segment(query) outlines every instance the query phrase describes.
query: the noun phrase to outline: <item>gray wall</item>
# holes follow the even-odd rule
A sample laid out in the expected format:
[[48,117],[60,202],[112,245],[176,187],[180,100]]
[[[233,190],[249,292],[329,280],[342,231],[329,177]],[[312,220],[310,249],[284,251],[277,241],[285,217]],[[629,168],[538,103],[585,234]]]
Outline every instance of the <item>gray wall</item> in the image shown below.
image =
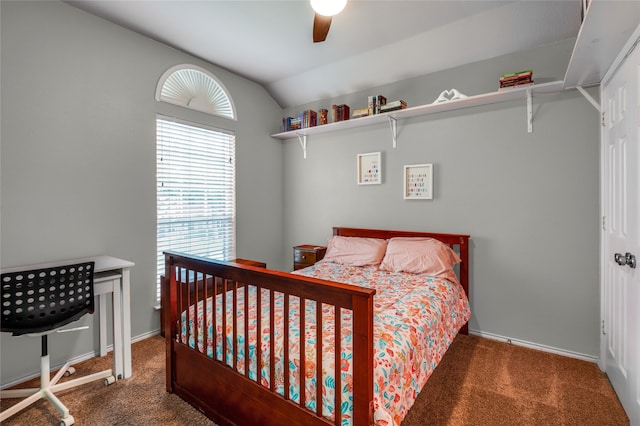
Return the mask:
[[[233,74],[59,2],[3,2],[1,6],[1,163],[0,186],[1,267],[7,267],[103,254],[111,255],[133,261],[136,265],[132,270],[132,336],[139,336],[159,330],[159,313],[154,310],[156,290],[155,273],[156,229],[155,168],[155,117],[161,113],[233,130],[236,134],[237,168],[237,256],[263,260],[271,266],[282,266],[281,244],[283,232],[282,144],[269,137],[274,124],[280,121],[282,111],[261,86]],[[210,70],[227,88],[236,105],[238,121],[234,122],[155,102],[154,95],[159,78],[168,68],[181,63],[192,63]],[[1,384],[39,370],[39,338],[16,338],[3,333],[1,337]],[[50,340],[52,364],[93,351],[97,339],[97,318],[84,320],[93,325],[91,331],[56,336]]]
[[[266,261],[271,268],[290,270],[293,244],[325,243],[333,225],[471,233],[472,330],[509,337],[597,358],[599,352],[598,243],[598,114],[576,91],[534,98],[534,133],[527,133],[524,100],[403,120],[398,123],[398,148],[392,149],[388,125],[383,124],[310,137],[306,161],[296,139],[282,142],[268,136],[279,131],[282,111],[259,85],[59,2],[1,2],[1,72],[0,267],[104,254],[132,260],[132,335],[141,336],[155,332],[160,324],[155,302],[155,115],[162,113],[234,130],[237,137],[237,256]],[[443,89],[454,88],[468,95],[495,91],[500,73],[533,67],[536,83],[563,79],[573,40],[561,43],[291,109],[286,114],[346,102],[354,108],[365,105],[367,94],[385,94],[389,100],[404,98],[411,106],[431,103]],[[238,122],[231,122],[154,101],[157,80],[167,68],[180,63],[192,63],[208,69],[228,88],[237,108]],[[0,337],[1,384],[37,371],[39,339]],[[435,164],[435,198],[430,201],[402,200],[402,165],[427,162]],[[97,334],[84,332],[52,339],[53,364],[94,350]],[[356,154],[374,151],[383,152],[383,185],[356,186]],[[86,321],[97,327],[96,317]]]
[[[399,120],[397,149],[392,148],[390,128],[386,123],[309,137],[307,159],[303,159],[297,139],[284,141],[285,187],[285,251],[297,244],[324,244],[333,226],[352,226],[471,234],[471,330],[506,337],[592,357],[599,356],[599,256],[599,124],[598,113],[576,90],[566,93],[534,97],[533,133],[527,133],[525,100]],[[467,96],[496,91],[500,73],[531,68],[536,83],[563,79],[574,41],[567,41],[346,96],[286,110],[290,116],[308,107],[317,109],[345,102],[353,109],[366,106],[367,94],[383,94],[390,100],[403,99],[411,106],[432,103],[443,89],[456,88]],[[434,200],[403,200],[403,165],[434,163]],[[383,184],[360,186],[356,185],[356,154],[382,151]]]

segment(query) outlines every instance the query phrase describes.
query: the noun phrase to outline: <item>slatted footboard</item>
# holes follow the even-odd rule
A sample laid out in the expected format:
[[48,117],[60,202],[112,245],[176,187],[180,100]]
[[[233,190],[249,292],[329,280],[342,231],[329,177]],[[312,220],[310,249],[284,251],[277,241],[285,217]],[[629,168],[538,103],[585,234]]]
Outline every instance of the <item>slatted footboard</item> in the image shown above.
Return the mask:
[[[249,266],[215,261],[168,251],[165,255],[165,281],[163,291],[167,370],[166,387],[193,405],[219,424],[302,425],[340,425],[348,416],[354,426],[369,425],[373,395],[373,302],[374,290]],[[352,357],[349,361],[351,383],[342,383],[343,347],[334,344],[345,340],[345,335],[349,335]],[[341,414],[344,398],[340,390],[346,387],[351,389],[353,411]],[[303,313],[297,318],[300,335],[292,335],[289,325],[295,322],[292,312]],[[275,359],[279,357],[283,366],[296,365],[297,377],[290,374],[287,368],[278,369]],[[326,387],[336,389],[327,406],[331,407],[329,414],[323,401],[330,397]],[[305,384],[310,380],[314,382],[314,390],[310,396]],[[334,365],[335,371],[323,371],[328,360]],[[282,316],[279,321],[285,326],[278,327],[275,316],[278,311]],[[330,331],[328,339],[321,330],[328,325]],[[306,334],[308,329],[315,329],[311,337]],[[293,382],[299,382],[297,393]],[[205,321],[208,311],[211,318]]]

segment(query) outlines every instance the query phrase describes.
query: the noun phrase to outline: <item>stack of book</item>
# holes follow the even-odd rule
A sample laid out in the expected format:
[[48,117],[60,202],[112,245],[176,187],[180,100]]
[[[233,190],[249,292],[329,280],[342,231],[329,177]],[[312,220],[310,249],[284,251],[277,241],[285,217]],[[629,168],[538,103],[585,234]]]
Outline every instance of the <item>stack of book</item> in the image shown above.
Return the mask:
[[371,115],[380,114],[382,106],[386,105],[387,101],[386,97],[382,95],[372,95],[368,97],[368,104],[367,106],[369,114],[367,115]]
[[500,90],[516,87],[521,87],[525,85],[533,85],[532,74],[532,70],[525,70],[522,71],[511,73],[501,75],[499,80],[500,86]]
[[299,130],[301,127],[301,122],[300,118],[288,117],[283,117],[282,122],[282,131],[285,132],[295,130]]
[[398,101],[393,101],[381,106],[380,112],[383,113],[407,108],[407,104],[405,101],[401,100],[396,100]]
[[353,111],[352,117],[356,118],[379,114],[382,112],[382,108],[386,105],[387,101],[386,97],[382,95],[372,95],[367,97],[367,108],[360,108]]
[[305,110],[297,117],[283,117],[282,122],[282,131],[284,132],[302,129],[303,128],[313,127],[317,125],[317,113],[312,110]]
[[300,112],[300,117],[302,128],[316,127],[317,123],[317,113],[313,110],[304,110],[301,114]]
[[332,105],[332,108],[333,122],[344,121],[349,120],[350,116],[350,108],[349,106],[345,104],[340,104],[342,105]]

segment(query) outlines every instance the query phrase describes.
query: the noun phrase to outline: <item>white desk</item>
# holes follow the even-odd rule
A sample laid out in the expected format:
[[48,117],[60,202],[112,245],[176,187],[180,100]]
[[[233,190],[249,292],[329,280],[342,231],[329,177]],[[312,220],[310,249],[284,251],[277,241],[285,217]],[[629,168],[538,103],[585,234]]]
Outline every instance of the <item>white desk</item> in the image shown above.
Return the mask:
[[69,264],[95,261],[94,292],[99,304],[100,340],[100,356],[104,356],[107,351],[107,328],[106,297],[111,293],[113,304],[113,365],[114,375],[117,379],[128,378],[132,376],[131,349],[130,283],[130,268],[136,265],[132,262],[109,256],[96,256],[90,257],[2,269],[2,273],[17,272],[17,271],[52,267]]

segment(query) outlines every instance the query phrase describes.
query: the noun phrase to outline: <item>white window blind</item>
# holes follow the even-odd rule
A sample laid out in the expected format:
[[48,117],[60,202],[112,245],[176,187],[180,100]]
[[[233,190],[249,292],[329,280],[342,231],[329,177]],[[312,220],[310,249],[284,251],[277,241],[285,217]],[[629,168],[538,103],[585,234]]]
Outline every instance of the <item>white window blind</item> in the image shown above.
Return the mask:
[[229,260],[235,257],[235,136],[229,132],[205,127],[165,117],[157,116],[157,234],[158,300],[160,296],[159,277],[164,274],[164,251],[169,250],[222,260]]

